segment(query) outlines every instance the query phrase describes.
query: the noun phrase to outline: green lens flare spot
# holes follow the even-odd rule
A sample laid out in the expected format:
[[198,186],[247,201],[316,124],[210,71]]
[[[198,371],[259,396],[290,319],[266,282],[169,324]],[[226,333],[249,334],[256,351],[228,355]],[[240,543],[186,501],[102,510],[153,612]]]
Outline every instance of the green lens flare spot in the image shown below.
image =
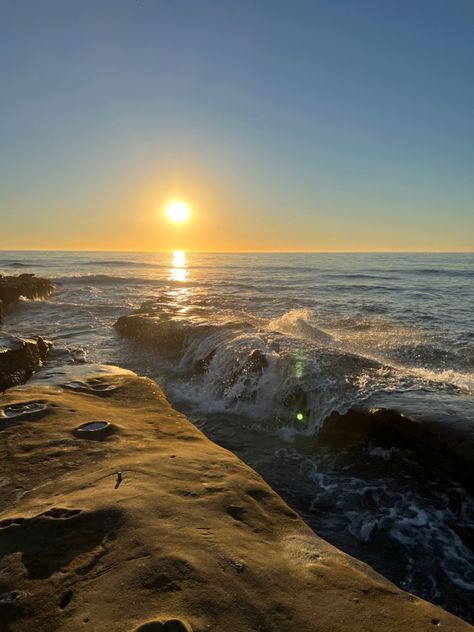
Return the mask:
[[303,413],[297,413],[296,417],[297,421],[302,422],[304,420],[304,416]]

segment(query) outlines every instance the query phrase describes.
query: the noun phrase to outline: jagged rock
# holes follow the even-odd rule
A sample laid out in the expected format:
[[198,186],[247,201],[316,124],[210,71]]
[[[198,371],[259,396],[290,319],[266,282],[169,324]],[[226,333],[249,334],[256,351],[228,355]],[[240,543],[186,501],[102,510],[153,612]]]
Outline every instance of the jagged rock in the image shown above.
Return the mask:
[[155,348],[159,348],[161,354],[169,356],[174,356],[182,351],[185,345],[186,337],[196,332],[199,327],[203,333],[210,330],[212,326],[206,325],[201,325],[190,323],[179,317],[171,317],[167,314],[154,315],[150,315],[139,313],[133,313],[129,315],[120,317],[114,325],[117,332],[123,336]]
[[152,346],[159,346],[163,352],[174,354],[181,349],[185,339],[185,331],[176,323],[166,318],[162,318],[158,316],[151,316],[139,314],[133,314],[128,316],[123,316],[118,319],[114,326],[119,333],[124,336]]
[[24,273],[17,276],[0,276],[0,323],[2,320],[2,316],[6,307],[20,298],[23,297],[30,299],[41,298],[47,298],[52,292],[54,288],[53,284],[47,279]]
[[[472,453],[466,454],[453,442],[448,445],[440,427],[426,424],[423,420],[413,419],[396,410],[381,408],[368,409],[356,406],[342,415],[335,411],[327,417],[319,433],[319,438],[322,442],[338,448],[348,447],[363,442],[368,442],[386,448],[395,447],[414,452],[419,461],[442,471],[458,480],[462,481],[468,488],[473,490],[474,464]],[[468,435],[464,441],[470,440]]]
[[42,364],[52,344],[40,337],[33,339],[26,339],[9,336],[0,336],[0,392],[12,386],[23,384]]
[[268,367],[268,360],[266,356],[263,352],[258,349],[254,349],[249,355],[247,363],[247,369],[255,373],[262,373],[264,369]]

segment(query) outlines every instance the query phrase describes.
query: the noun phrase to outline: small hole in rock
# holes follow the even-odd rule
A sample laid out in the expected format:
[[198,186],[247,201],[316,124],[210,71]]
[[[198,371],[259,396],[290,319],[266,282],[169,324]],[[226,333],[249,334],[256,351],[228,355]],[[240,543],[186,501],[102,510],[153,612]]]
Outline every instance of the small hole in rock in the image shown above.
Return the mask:
[[71,601],[73,594],[74,593],[70,590],[66,592],[62,595],[62,596],[59,603],[60,609],[63,610],[68,606]]

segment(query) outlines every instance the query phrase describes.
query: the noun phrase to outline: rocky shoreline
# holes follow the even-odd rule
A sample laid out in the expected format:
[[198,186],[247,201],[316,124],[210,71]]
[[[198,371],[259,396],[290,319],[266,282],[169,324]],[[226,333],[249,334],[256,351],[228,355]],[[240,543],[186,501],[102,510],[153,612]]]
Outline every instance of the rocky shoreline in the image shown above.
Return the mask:
[[0,273],[0,324],[8,306],[16,301],[21,297],[29,299],[44,299],[51,295],[54,289],[52,282],[45,278],[37,277],[33,274],[28,273],[24,273],[16,276],[5,276]]
[[34,339],[27,339],[10,336],[0,336],[0,392],[10,387],[22,384],[37,370],[41,367],[52,344],[39,336]]
[[[472,629],[470,625],[439,608],[403,592],[362,563],[346,555],[319,538],[254,471],[233,454],[211,442],[182,415],[171,408],[156,383],[119,368],[87,365],[42,370],[26,385],[7,390],[1,398],[2,425],[0,507],[0,616],[6,632],[65,630],[123,631],[168,630],[203,632],[208,630],[315,631],[431,630],[437,626],[452,631]],[[96,438],[78,438],[77,428],[85,423],[100,420],[110,423],[114,431]]]
[[416,457],[419,462],[432,469],[436,469],[460,482],[472,493],[474,489],[474,450],[474,438],[462,428],[458,432],[455,427],[439,423],[429,423],[423,419],[418,420],[402,409],[374,407],[352,407],[346,414],[333,413],[326,419],[318,437],[322,443],[341,448],[369,442],[373,445],[387,449],[392,447],[404,450],[410,450]]
[[[39,336],[29,339],[20,338],[8,335],[4,335],[0,334],[0,392],[10,387],[24,383],[37,369],[41,367],[51,346],[50,342]],[[29,299],[45,299],[53,292],[54,286],[48,279],[37,277],[32,274],[21,274],[17,276],[4,276],[0,274],[0,325],[5,309],[22,297]]]
[[[180,632],[234,629],[254,631],[315,631],[432,630],[435,626],[454,631],[472,629],[469,624],[439,608],[401,590],[366,565],[320,539],[260,476],[232,453],[213,443],[169,404],[156,383],[121,368],[99,365],[67,366],[41,370],[31,377],[41,366],[52,344],[39,337],[33,340],[5,336],[0,339],[0,392],[0,431],[0,618],[5,632],[83,630],[129,632],[164,630]],[[435,458],[450,472],[459,456],[471,467],[465,451],[453,440],[447,449],[436,433],[405,418],[403,413],[381,408],[373,411],[353,409],[344,416],[331,415],[321,433],[320,442],[349,444],[364,441],[408,445],[424,458]],[[118,319],[117,332],[151,344],[158,329],[170,327],[168,322],[144,308],[140,313]],[[49,296],[53,285],[45,279],[22,275],[0,279],[29,298]],[[250,371],[261,371],[264,358],[253,354],[249,361]],[[170,346],[183,344],[180,336]]]

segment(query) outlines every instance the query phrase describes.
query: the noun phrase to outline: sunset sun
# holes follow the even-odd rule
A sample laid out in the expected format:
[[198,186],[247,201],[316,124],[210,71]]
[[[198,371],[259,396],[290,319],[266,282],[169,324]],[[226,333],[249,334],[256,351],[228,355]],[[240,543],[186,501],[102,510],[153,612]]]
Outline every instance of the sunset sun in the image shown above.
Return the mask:
[[189,217],[190,211],[188,204],[180,200],[175,199],[169,202],[166,206],[165,212],[167,217],[169,221],[175,224],[181,224],[187,221]]

